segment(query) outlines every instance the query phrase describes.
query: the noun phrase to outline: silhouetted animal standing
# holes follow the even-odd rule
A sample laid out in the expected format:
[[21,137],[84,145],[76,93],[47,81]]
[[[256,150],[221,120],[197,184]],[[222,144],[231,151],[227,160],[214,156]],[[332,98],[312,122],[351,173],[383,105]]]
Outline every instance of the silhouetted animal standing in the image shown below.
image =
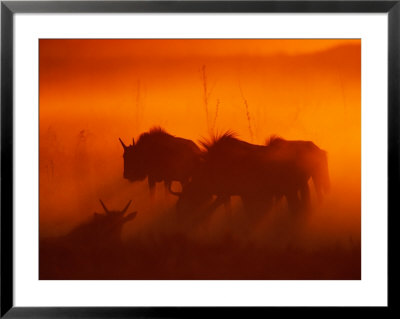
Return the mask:
[[309,189],[307,181],[311,178],[312,180],[319,200],[321,201],[324,194],[328,193],[330,189],[330,181],[328,168],[327,153],[310,141],[292,140],[286,140],[279,137],[273,136],[267,141],[266,145],[275,151],[280,160],[285,161],[286,159],[295,158],[298,169],[303,172],[306,177],[305,183],[299,189],[303,205],[308,208],[310,204],[310,196]]
[[203,144],[206,150],[203,157],[203,161],[190,183],[183,191],[177,203],[178,210],[192,210],[210,199],[214,195],[218,196],[214,206],[228,200],[230,196],[237,195],[241,197],[246,210],[255,215],[264,213],[272,207],[274,197],[286,196],[290,211],[298,211],[303,208],[302,200],[298,193],[307,183],[309,175],[299,163],[297,156],[282,156],[276,147],[251,144],[237,139],[233,133],[228,132],[223,135]]
[[124,159],[124,170],[123,177],[131,181],[139,181],[148,177],[148,182],[151,194],[154,194],[156,182],[163,181],[170,192],[176,194],[171,189],[171,185],[173,181],[181,182],[182,188],[188,183],[194,171],[200,160],[201,150],[193,141],[173,136],[169,134],[161,128],[153,128],[148,132],[141,134],[137,142],[133,141],[132,145],[126,146],[121,139],[119,139],[124,151],[123,157]]

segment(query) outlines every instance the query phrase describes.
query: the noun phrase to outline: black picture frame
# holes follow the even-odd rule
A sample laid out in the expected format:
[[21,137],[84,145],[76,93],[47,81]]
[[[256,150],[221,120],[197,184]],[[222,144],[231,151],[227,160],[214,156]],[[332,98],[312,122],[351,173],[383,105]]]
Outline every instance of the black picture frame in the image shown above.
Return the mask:
[[[233,308],[219,307],[215,308],[205,307],[116,307],[88,307],[84,308],[70,307],[60,308],[43,307],[27,308],[14,306],[13,299],[13,21],[15,13],[114,13],[131,12],[186,13],[239,12],[254,13],[258,12],[287,13],[388,13],[388,19],[388,170],[388,245],[389,277],[393,279],[393,263],[389,253],[393,248],[393,232],[390,227],[394,227],[393,216],[398,212],[400,175],[399,170],[399,159],[400,129],[399,125],[400,111],[400,1],[395,1],[1,1],[1,283],[1,317],[14,318],[65,318],[69,317],[84,318],[106,318],[159,317],[166,318],[240,315],[247,317],[270,315],[288,311],[296,312],[297,316],[305,315],[309,312],[326,313],[326,307],[243,307]],[[392,310],[395,303],[391,290],[394,280],[388,281],[388,307],[366,308],[355,308],[359,311],[387,313]],[[334,315],[344,308],[336,307],[329,310]]]

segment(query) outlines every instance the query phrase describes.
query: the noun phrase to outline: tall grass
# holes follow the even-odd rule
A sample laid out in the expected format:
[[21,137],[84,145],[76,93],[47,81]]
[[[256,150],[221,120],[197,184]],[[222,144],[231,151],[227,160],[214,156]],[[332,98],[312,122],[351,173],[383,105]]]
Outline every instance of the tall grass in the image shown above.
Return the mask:
[[253,142],[254,140],[254,136],[251,122],[251,118],[248,104],[247,100],[244,95],[243,92],[240,82],[239,83],[239,87],[240,93],[244,103],[246,115],[248,126],[249,133],[251,141]]
[[209,103],[213,87],[209,88],[207,74],[205,65],[203,65],[201,70],[202,74],[203,98],[204,107],[206,116],[206,121],[208,134],[211,136],[215,134],[216,132],[216,124],[218,116],[220,101],[221,100],[217,99],[215,109],[214,117],[211,121],[211,117]]
[[140,132],[141,112],[142,108],[141,110],[141,82],[139,78],[137,81],[136,89],[135,106],[136,107],[135,111],[135,127],[138,132]]
[[209,113],[208,103],[209,95],[210,94],[208,91],[207,82],[206,67],[204,64],[202,67],[202,75],[203,93],[203,99],[206,116],[206,120],[207,128],[208,132],[210,132]]
[[220,101],[221,100],[217,99],[215,111],[215,114],[212,127],[213,132],[215,133],[217,119],[218,117],[218,113],[219,109]]

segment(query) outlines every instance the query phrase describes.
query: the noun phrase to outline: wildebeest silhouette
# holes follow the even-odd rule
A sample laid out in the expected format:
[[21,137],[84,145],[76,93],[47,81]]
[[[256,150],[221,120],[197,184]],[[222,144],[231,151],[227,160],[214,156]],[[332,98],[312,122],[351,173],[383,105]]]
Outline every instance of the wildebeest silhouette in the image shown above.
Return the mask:
[[199,163],[201,154],[201,150],[193,141],[168,134],[166,131],[159,127],[154,127],[148,132],[141,134],[137,142],[133,141],[132,145],[126,146],[123,141],[119,139],[124,151],[124,170],[123,177],[131,181],[139,181],[148,178],[148,183],[151,194],[154,194],[156,182],[164,182],[167,188],[171,193],[176,194],[171,189],[171,185],[173,181],[181,182],[182,188],[189,182],[195,168]]
[[251,144],[237,138],[233,132],[226,133],[202,144],[206,150],[202,156],[203,160],[197,172],[193,174],[192,180],[183,191],[177,203],[177,209],[183,211],[191,211],[208,201],[214,194],[218,197],[212,205],[215,206],[227,200],[232,196],[237,195],[241,197],[246,210],[256,214],[262,214],[272,207],[274,198],[286,197],[290,211],[300,211],[303,207],[302,199],[298,192],[308,183],[309,175],[298,162],[297,156],[281,156],[278,147]]
[[106,214],[94,213],[93,217],[89,220],[77,226],[64,236],[49,238],[41,238],[39,252],[40,256],[40,274],[44,274],[40,279],[75,278],[80,278],[80,276],[90,278],[98,276],[107,267],[111,267],[110,265],[123,255],[124,247],[121,237],[123,227],[125,223],[132,220],[136,217],[137,212],[126,214],[131,201],[121,210],[109,210],[100,199],[100,202]]
[[[328,168],[327,153],[312,142],[311,141],[293,140],[286,140],[277,136],[272,136],[266,141],[266,145],[275,150],[278,155],[283,160],[286,158],[296,158],[296,164],[300,170],[302,170],[307,177],[307,180],[312,179],[318,199],[321,201],[324,194],[328,193],[330,189],[330,181]],[[306,207],[310,205],[310,196],[308,183],[304,183],[299,190],[302,201]]]
[[121,211],[115,210],[109,210],[105,205],[101,199],[100,202],[106,214],[100,214],[95,212],[91,220],[78,226],[65,236],[64,239],[69,242],[93,247],[94,246],[102,247],[100,249],[112,248],[121,243],[121,236],[123,225],[127,222],[134,219],[138,213],[136,212],[130,213],[126,215],[125,214],[131,203],[131,200],[127,204]]

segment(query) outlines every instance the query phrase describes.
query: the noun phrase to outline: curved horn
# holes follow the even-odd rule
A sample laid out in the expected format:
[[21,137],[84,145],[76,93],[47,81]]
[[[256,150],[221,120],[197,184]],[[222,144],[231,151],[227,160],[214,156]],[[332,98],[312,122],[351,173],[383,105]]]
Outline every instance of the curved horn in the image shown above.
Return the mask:
[[123,142],[120,137],[119,140],[121,144],[125,151],[127,148],[127,147]]
[[121,212],[121,213],[125,213],[130,205],[132,201],[133,200],[130,200],[125,207]]
[[110,212],[100,198],[99,200],[106,213],[109,214]]

